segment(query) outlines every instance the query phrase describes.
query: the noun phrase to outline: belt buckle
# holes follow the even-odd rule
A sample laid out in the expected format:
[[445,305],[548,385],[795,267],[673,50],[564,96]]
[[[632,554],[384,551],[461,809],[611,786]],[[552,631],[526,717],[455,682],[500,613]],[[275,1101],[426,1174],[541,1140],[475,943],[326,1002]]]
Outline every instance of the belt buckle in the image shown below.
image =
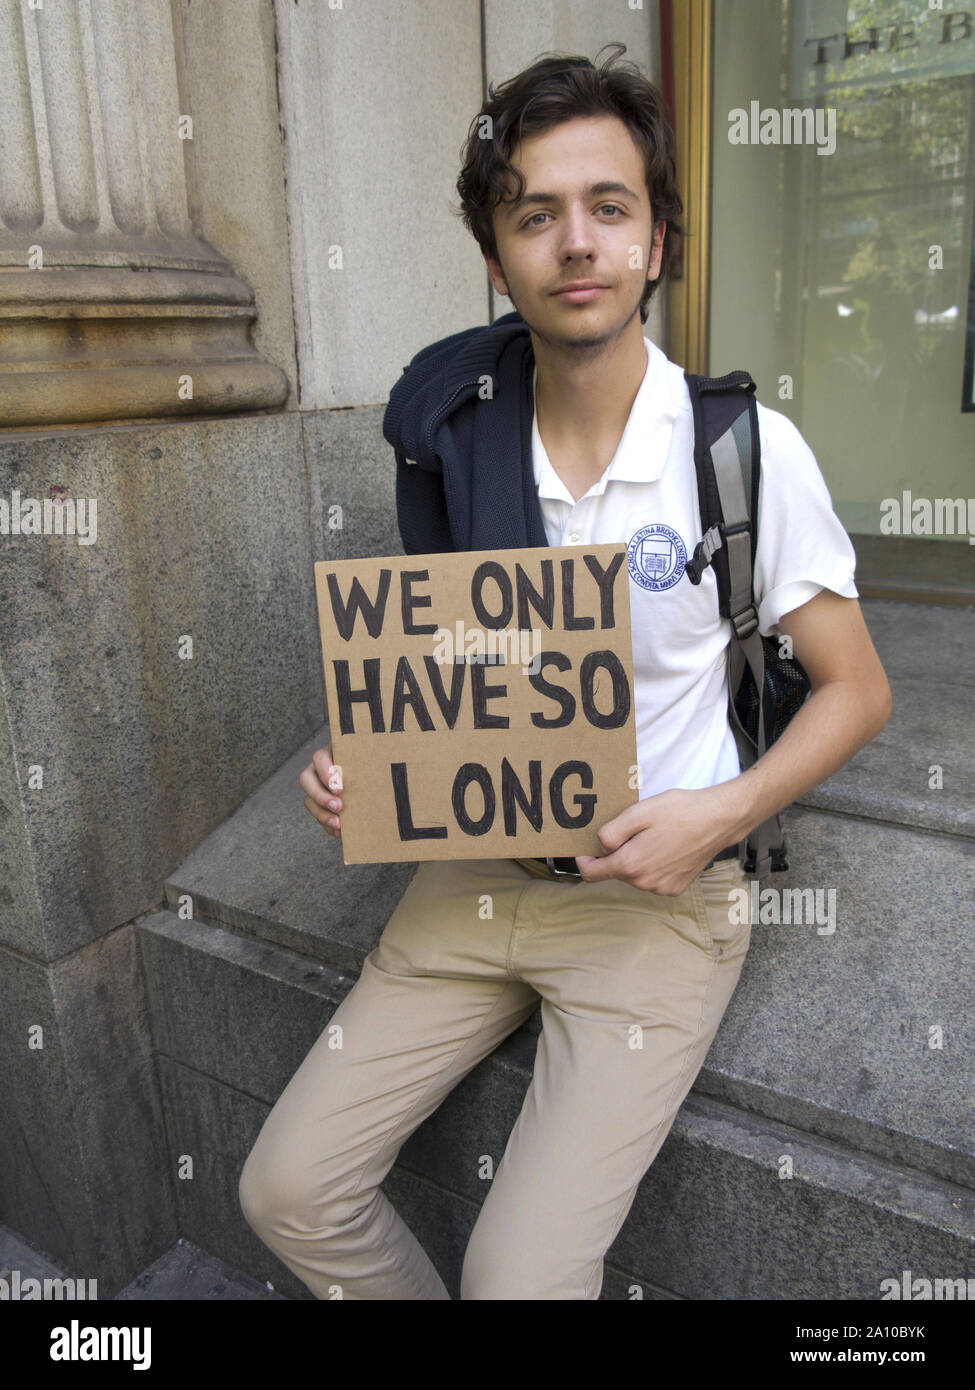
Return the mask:
[[550,872],[554,876],[561,876],[573,879],[577,879],[581,880],[582,876],[578,871],[565,870],[556,867],[553,856],[545,856],[545,862]]

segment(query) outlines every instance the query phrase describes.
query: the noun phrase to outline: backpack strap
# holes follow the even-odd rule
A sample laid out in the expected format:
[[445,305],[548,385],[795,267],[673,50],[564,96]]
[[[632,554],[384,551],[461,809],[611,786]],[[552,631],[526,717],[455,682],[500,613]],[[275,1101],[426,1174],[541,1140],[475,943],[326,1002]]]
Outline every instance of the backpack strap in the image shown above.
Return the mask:
[[[694,425],[694,455],[703,538],[685,567],[692,583],[700,583],[703,571],[709,564],[713,566],[717,580],[720,612],[723,617],[731,617],[729,603],[732,590],[724,539],[733,522],[723,511],[712,455],[712,445],[728,431],[748,408],[749,400],[757,387],[746,371],[736,371],[718,379],[685,373],[691,401]],[[748,523],[749,511],[747,507],[736,519],[737,524]],[[749,490],[752,501],[751,512],[757,511],[757,489]],[[726,519],[729,526],[723,530]]]
[[[719,598],[719,611],[733,623],[728,658],[729,718],[743,770],[753,765],[767,750],[765,646],[758,629],[758,615],[754,600],[753,571],[757,541],[760,446],[754,380],[744,371],[736,371],[717,379],[686,374],[695,422],[695,458],[703,536],[685,568],[692,583],[699,584],[708,565],[714,568]],[[739,848],[744,864],[754,859],[754,872],[759,879],[771,871],[773,849],[781,855],[785,842],[778,814],[756,827]],[[757,744],[746,733],[736,709],[736,697],[748,665],[758,697]]]

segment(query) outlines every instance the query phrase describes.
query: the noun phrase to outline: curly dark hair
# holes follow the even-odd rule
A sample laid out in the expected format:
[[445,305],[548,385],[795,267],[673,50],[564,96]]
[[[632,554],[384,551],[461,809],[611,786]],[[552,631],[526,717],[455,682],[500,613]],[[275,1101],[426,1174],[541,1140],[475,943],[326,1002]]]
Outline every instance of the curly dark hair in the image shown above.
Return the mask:
[[[662,94],[632,61],[619,62],[627,47],[619,42],[601,48],[594,62],[583,56],[547,54],[498,87],[488,86],[489,99],[472,122],[461,153],[462,167],[456,187],[461,200],[460,216],[484,252],[498,260],[492,220],[493,209],[507,196],[508,180],[515,179],[514,198],[521,197],[525,180],[509,159],[519,141],[573,118],[610,114],[622,119],[643,154],[654,225],[663,220],[666,226],[660,273],[655,281],[648,281],[640,306],[641,321],[646,322],[648,303],[672,264],[684,231],[680,220],[683,208],[676,177],[675,138]],[[601,64],[598,59],[608,48],[610,54]]]

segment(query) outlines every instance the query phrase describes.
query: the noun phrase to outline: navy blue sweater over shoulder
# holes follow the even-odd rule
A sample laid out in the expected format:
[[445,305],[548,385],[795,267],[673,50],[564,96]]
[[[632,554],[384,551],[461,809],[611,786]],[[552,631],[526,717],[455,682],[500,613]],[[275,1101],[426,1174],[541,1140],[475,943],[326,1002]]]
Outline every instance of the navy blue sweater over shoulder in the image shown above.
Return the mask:
[[395,450],[398,527],[406,554],[469,550],[493,550],[548,545],[532,470],[531,436],[534,407],[532,388],[534,357],[528,327],[515,311],[490,324],[454,334],[423,349],[411,361],[391,391],[383,422],[383,435]]

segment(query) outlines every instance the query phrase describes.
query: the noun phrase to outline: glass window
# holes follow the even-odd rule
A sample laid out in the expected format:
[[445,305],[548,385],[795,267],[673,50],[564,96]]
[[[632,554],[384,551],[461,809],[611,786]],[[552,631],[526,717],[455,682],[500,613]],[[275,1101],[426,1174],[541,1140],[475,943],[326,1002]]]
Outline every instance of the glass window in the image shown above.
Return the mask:
[[[966,360],[966,322],[973,309],[975,160],[975,17],[967,10],[894,0],[722,0],[714,5],[709,373],[718,375],[740,366],[752,372],[761,402],[791,417],[817,456],[842,521],[853,535],[937,536],[966,546],[975,524],[975,389]],[[958,560],[975,563],[975,546]]]

